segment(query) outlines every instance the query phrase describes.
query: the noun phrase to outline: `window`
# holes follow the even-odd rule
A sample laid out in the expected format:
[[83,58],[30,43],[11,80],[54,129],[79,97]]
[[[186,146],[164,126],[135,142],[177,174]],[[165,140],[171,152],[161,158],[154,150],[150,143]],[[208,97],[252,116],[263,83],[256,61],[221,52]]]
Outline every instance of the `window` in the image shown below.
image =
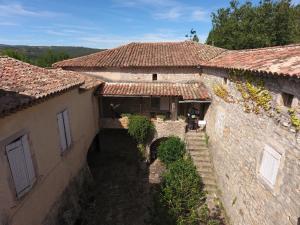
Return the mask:
[[6,146],[6,150],[7,156],[15,187],[18,198],[21,197],[30,190],[35,180],[35,173],[32,160],[28,142],[28,136],[24,135],[15,140]]
[[282,98],[284,106],[289,107],[293,106],[292,105],[293,100],[294,96],[290,94],[286,93],[282,93]]
[[151,108],[154,109],[159,109],[160,107],[160,98],[158,97],[155,97],[151,98]]
[[267,145],[266,145],[264,150],[260,168],[259,172],[262,177],[267,184],[271,187],[272,187],[275,185],[279,167],[280,164],[281,154],[280,154],[271,147]]
[[152,74],[152,81],[156,81],[157,79],[157,74]]
[[71,137],[70,126],[69,121],[68,114],[67,110],[66,110],[62,112],[58,114],[57,113],[57,118],[59,130],[60,139],[61,149],[62,153],[68,148],[71,146]]

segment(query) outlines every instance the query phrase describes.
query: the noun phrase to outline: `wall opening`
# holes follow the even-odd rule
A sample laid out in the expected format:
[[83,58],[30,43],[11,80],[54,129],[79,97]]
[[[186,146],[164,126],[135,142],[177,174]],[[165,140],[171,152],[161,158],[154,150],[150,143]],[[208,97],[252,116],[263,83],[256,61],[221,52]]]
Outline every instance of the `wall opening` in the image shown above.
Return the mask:
[[150,163],[154,162],[157,158],[157,156],[158,148],[161,142],[167,140],[167,137],[162,137],[164,138],[160,138],[156,140],[151,144],[150,149]]

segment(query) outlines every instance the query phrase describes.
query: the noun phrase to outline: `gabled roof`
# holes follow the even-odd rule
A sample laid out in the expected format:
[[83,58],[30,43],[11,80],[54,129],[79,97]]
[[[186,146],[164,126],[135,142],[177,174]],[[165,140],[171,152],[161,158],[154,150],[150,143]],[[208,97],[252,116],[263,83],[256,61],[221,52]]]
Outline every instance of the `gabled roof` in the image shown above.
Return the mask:
[[146,43],[133,43],[116,48],[73,59],[66,60],[53,64],[54,67],[71,68],[111,68],[146,67],[177,67],[196,66],[215,57],[226,50],[219,48],[207,45],[189,41],[185,41],[183,42],[168,42]]
[[100,92],[100,95],[107,96],[134,96],[138,97],[138,96],[142,97],[153,96],[176,96],[181,97],[185,100],[209,100],[210,98],[207,88],[201,83],[165,83],[147,82],[142,83],[105,83],[103,87]]
[[207,62],[200,65],[204,66],[215,67],[220,68],[250,70],[248,71],[271,73],[277,75],[290,76],[294,76],[300,78],[300,44],[296,44],[292,45],[280,46],[272,47],[255,49],[227,51]]
[[50,70],[31,65],[5,56],[0,56],[0,116],[19,110],[32,104],[73,88],[77,87],[86,88],[90,88],[93,86],[98,85],[102,82],[93,78],[87,77],[75,72],[65,71],[61,69]]

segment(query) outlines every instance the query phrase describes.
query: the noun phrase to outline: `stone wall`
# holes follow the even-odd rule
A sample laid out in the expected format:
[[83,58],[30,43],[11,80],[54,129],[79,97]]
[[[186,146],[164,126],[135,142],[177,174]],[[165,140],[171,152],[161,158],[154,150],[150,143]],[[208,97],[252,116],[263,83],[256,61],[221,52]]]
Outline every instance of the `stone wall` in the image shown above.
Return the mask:
[[151,141],[153,142],[158,139],[163,137],[176,136],[180,137],[183,141],[184,140],[185,134],[185,129],[186,125],[185,121],[181,120],[173,121],[169,121],[155,120],[153,121],[156,129],[156,133],[153,140]]
[[[212,103],[208,110],[206,115],[207,125],[207,132],[209,136],[210,144],[219,187],[222,193],[222,200],[227,213],[231,219],[232,224],[237,225],[297,225],[297,221],[300,214],[300,145],[297,141],[298,136],[294,129],[290,124],[290,120],[285,112],[274,115],[246,113],[242,105],[238,103],[228,103],[214,94],[213,87],[214,83],[223,83],[234,97],[240,98],[233,82],[225,81],[223,77],[227,77],[227,72],[220,70],[204,69],[201,78],[209,89],[213,97]],[[261,176],[259,172],[264,149],[267,145],[274,149],[281,155],[280,164],[276,181],[274,186],[270,187]],[[285,89],[299,98],[300,94],[300,84],[295,80],[284,78],[264,77],[265,82],[265,86],[271,93],[273,99],[271,103],[277,102],[280,97],[280,92]],[[293,106],[297,108],[297,97],[294,98]]]
[[89,75],[95,76],[105,81],[110,82],[121,82],[119,81],[128,82],[152,82],[152,74],[157,74],[157,82],[186,82],[197,81],[200,79],[199,72],[198,68],[191,68],[189,67],[185,68],[175,67],[170,68],[142,68],[120,69],[122,68],[116,69],[106,69],[91,71],[79,71]]

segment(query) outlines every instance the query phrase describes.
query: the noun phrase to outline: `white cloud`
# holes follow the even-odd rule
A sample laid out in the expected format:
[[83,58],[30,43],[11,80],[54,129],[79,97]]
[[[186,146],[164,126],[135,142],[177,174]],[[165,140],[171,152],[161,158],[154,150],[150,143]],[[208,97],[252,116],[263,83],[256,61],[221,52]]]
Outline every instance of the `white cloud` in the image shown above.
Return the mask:
[[17,3],[12,3],[14,4],[0,4],[0,12],[1,12],[0,16],[26,16],[45,17],[53,17],[58,16],[63,14],[61,13],[46,11],[38,10],[34,10],[26,8],[21,4]]
[[292,0],[292,3],[296,5],[299,4],[300,4],[300,0]]
[[143,8],[149,10],[152,15],[154,19],[170,20],[177,21],[205,21],[209,20],[209,13],[198,6],[194,5],[190,5],[174,0],[127,0],[123,1],[119,0],[114,0],[116,4],[115,7],[126,7]]
[[5,21],[1,22],[0,20],[0,26],[16,26],[19,24],[12,22],[3,22]]

